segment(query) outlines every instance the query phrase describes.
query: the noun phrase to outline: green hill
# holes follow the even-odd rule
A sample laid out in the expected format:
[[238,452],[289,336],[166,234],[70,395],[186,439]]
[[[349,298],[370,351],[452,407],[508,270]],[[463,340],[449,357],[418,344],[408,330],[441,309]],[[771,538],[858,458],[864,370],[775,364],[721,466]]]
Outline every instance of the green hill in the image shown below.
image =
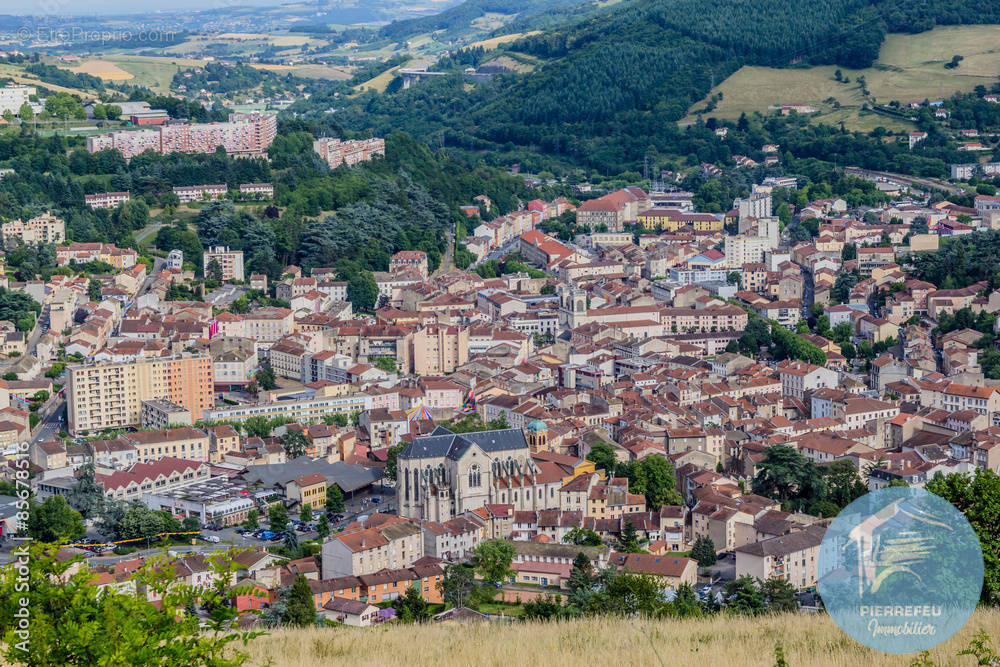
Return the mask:
[[[799,0],[631,0],[521,39],[503,48],[534,58],[540,64],[527,74],[499,78],[470,92],[457,73],[472,62],[459,56],[442,63],[456,72],[455,78],[442,77],[386,96],[379,100],[363,100],[360,107],[342,112],[346,123],[383,131],[399,127],[424,138],[463,148],[535,152],[613,173],[637,166],[650,150],[664,154],[687,155],[696,153],[674,125],[715,86],[745,65],[796,67],[833,64],[855,68],[872,66],[887,32],[917,33],[941,24],[1000,23],[1000,4],[982,0],[902,0]],[[709,153],[702,160],[718,159]]]

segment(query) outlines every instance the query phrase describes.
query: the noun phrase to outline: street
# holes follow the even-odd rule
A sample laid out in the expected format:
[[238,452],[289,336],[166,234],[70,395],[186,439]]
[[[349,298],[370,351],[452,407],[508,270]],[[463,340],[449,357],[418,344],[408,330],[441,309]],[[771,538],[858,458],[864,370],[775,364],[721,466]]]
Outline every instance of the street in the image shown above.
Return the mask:
[[63,429],[64,425],[62,419],[64,413],[65,399],[64,395],[59,395],[48,405],[39,414],[42,420],[37,427],[37,431],[32,439],[32,444],[46,440],[51,440],[55,438],[59,430]]

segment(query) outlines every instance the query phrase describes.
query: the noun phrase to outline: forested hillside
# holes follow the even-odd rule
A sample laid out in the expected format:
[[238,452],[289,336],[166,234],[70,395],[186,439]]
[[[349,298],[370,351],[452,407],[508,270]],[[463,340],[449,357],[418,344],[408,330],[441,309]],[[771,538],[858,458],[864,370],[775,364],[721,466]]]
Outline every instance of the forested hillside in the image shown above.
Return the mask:
[[489,148],[513,156],[519,151],[539,153],[613,173],[638,166],[649,151],[682,155],[686,136],[674,126],[691,105],[743,64],[781,65],[833,63],[854,67],[871,66],[886,31],[921,31],[943,23],[1000,23],[1000,4],[979,0],[942,1],[786,0],[637,0],[609,7],[597,14],[519,40],[508,47],[541,63],[529,74],[502,76],[469,92],[459,76],[438,79],[380,96],[363,96],[338,113],[345,126],[385,131],[399,127],[424,139],[473,150]]

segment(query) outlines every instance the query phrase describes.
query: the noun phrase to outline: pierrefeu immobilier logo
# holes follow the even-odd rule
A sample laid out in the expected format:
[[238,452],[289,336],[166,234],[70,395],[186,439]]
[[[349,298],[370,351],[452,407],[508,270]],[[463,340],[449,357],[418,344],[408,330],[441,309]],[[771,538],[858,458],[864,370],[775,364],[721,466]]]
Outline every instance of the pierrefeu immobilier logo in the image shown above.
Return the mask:
[[826,608],[839,627],[855,640],[871,648],[894,654],[912,653],[931,648],[947,640],[967,622],[979,600],[983,581],[984,565],[979,539],[965,517],[945,499],[918,488],[896,487],[873,491],[849,504],[832,522],[821,544],[817,568],[819,593]]

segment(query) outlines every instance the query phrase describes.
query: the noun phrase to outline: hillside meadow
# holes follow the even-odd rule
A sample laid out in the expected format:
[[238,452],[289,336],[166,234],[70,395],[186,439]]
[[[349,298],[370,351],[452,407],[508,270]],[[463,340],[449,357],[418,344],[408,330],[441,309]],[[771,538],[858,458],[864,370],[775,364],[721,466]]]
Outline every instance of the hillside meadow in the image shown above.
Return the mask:
[[[872,667],[907,666],[916,656],[893,656],[866,649],[843,634],[828,616],[798,614],[739,619],[723,615],[693,620],[658,620],[590,618],[554,623],[532,623],[460,625],[449,623],[414,626],[392,624],[374,628],[279,629],[252,641],[247,648],[253,665],[317,667],[335,664],[381,667],[424,665],[470,666],[543,665],[547,667],[586,665],[629,665],[685,667],[736,665],[743,667],[772,667],[775,663],[775,645],[781,643],[789,666],[842,667],[868,666]],[[930,653],[935,664],[957,667],[976,664],[971,657],[957,655],[981,628],[1000,644],[1000,610],[979,610],[962,631]]]
[[[723,99],[714,110],[704,115],[722,118],[736,118],[743,112],[770,112],[772,106],[784,103],[809,103],[821,108],[820,118],[826,122],[844,122],[849,129],[869,130],[878,125],[893,129],[911,129],[907,124],[882,116],[861,112],[860,107],[865,102],[857,82],[857,76],[864,76],[871,96],[881,103],[897,100],[904,102],[948,97],[956,92],[970,92],[978,85],[990,87],[1000,75],[1000,25],[938,27],[931,31],[914,35],[890,34],[882,45],[878,59],[872,67],[862,70],[840,69],[851,82],[846,84],[835,80],[836,66],[824,66],[799,69],[744,66],[715,87],[710,95],[722,93]],[[964,57],[958,68],[947,70],[944,66],[956,54]],[[691,107],[691,112],[705,108],[707,97]],[[836,111],[828,101],[832,97],[842,108]],[[694,120],[690,115],[684,122]]]

